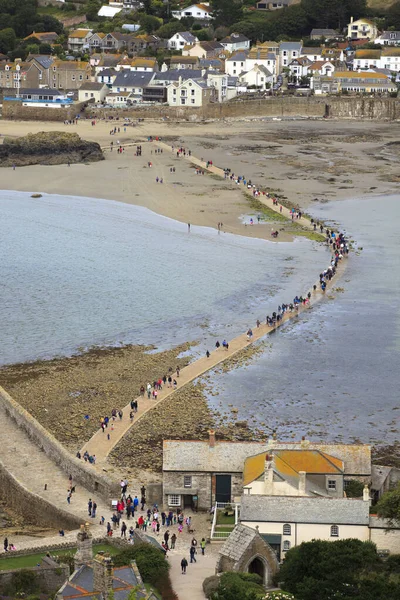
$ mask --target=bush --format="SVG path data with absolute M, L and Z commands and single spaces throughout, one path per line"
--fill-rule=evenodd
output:
M 21 569 L 21 570 L 13 574 L 10 583 L 7 587 L 6 591 L 6 595 L 13 596 L 21 592 L 25 594 L 32 594 L 36 593 L 40 591 L 38 581 L 36 574 L 32 571 L 27 569 Z
M 219 584 L 220 579 L 218 575 L 214 575 L 209 577 L 207 577 L 203 582 L 203 586 L 202 584 L 204 594 L 207 598 L 211 598 L 212 594 L 217 591 Z
M 362 497 L 363 495 L 364 484 L 362 482 L 355 480 L 350 480 L 347 484 L 346 489 L 345 487 L 346 496 L 350 498 L 355 498 Z
M 245 582 L 251 583 L 259 585 L 263 585 L 263 581 L 261 576 L 256 573 L 239 572 L 238 574 L 240 578 L 241 579 Z
M 219 580 L 219 584 L 215 592 L 212 592 L 211 596 L 211 600 L 260 600 L 264 597 L 265 592 L 262 586 L 251 581 L 246 577 L 250 574 L 245 573 L 227 572 L 222 574 Z
M 163 552 L 150 544 L 145 543 L 141 543 L 123 551 L 114 557 L 114 563 L 115 567 L 127 565 L 135 559 L 142 578 L 144 582 L 154 585 L 159 581 L 160 576 L 167 574 L 170 567 L 169 563 L 166 560 Z

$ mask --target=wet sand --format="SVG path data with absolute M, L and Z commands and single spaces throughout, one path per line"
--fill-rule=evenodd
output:
M 7 168 L 1 169 L 2 189 L 54 193 L 111 199 L 143 206 L 163 215 L 187 223 L 215 227 L 221 220 L 226 231 L 247 236 L 268 238 L 276 223 L 271 218 L 266 227 L 245 227 L 240 215 L 256 215 L 239 186 L 209 175 L 196 175 L 191 163 L 171 153 L 154 154 L 154 145 L 146 143 L 149 135 L 160 135 L 168 144 L 184 145 L 200 158 L 213 161 L 216 166 L 230 168 L 303 208 L 310 206 L 315 199 L 324 202 L 331 200 L 393 193 L 398 190 L 397 162 L 400 149 L 396 128 L 392 124 L 378 123 L 323 121 L 267 121 L 246 119 L 241 121 L 212 122 L 204 124 L 176 124 L 145 122 L 113 136 L 108 135 L 113 122 L 99 121 L 94 127 L 86 120 L 75 126 L 51 123 L 1 121 L 0 135 L 24 135 L 30 132 L 63 130 L 77 132 L 85 139 L 99 142 L 106 149 L 106 161 L 90 164 L 21 167 L 14 170 Z M 123 156 L 109 150 L 111 140 L 116 144 L 118 140 L 128 146 Z M 143 157 L 134 157 L 134 147 L 127 144 L 143 144 Z M 281 241 L 292 238 L 289 228 L 281 233 Z M 165 180 L 162 185 L 155 182 L 157 176 Z M 175 174 L 170 174 L 170 167 L 175 167 Z M 147 161 L 154 163 L 148 170 Z M 115 123 L 123 128 L 123 122 Z

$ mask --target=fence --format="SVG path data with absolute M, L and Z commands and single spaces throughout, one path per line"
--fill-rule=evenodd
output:
M 227 539 L 239 520 L 240 507 L 240 503 L 225 503 L 217 502 L 215 506 L 211 531 L 210 539 L 216 541 L 223 541 Z M 220 525 L 218 522 L 218 513 L 222 513 L 228 509 L 233 510 L 234 512 L 234 523 L 230 524 L 224 524 Z M 222 529 L 218 529 L 219 527 L 224 528 Z

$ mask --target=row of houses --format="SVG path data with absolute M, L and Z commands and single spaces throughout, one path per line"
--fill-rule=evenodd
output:
M 371 465 L 371 447 L 367 445 L 333 444 L 303 440 L 299 442 L 280 442 L 274 439 L 267 442 L 219 442 L 212 430 L 208 441 L 188 441 L 166 440 L 163 446 L 163 502 L 165 508 L 190 507 L 207 510 L 230 505 L 243 525 L 257 531 L 274 551 L 279 561 L 283 560 L 287 551 L 292 547 L 313 539 L 333 540 L 351 538 L 374 541 L 381 551 L 398 553 L 400 549 L 400 528 L 391 530 L 388 523 L 370 514 L 371 497 L 376 500 L 400 480 L 400 470 Z M 354 480 L 365 490 L 356 498 L 348 498 L 346 492 Z

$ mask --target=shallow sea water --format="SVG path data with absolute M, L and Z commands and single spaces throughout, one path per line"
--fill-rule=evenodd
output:
M 326 248 L 301 238 L 291 243 L 277 243 L 227 234 L 218 235 L 214 229 L 193 226 L 189 235 L 186 225 L 156 214 L 144 208 L 105 200 L 47 195 L 35 200 L 26 193 L 2 191 L 0 195 L 0 216 L 2 227 L 0 238 L 1 275 L 0 282 L 1 323 L 0 328 L 0 365 L 63 355 L 94 345 L 129 343 L 155 344 L 159 348 L 166 348 L 190 340 L 200 340 L 194 352 L 201 353 L 213 347 L 217 338 L 231 339 L 271 311 L 277 304 L 305 291 L 316 279 L 320 270 L 329 264 L 329 254 Z
M 280 439 L 296 439 L 305 434 L 317 439 L 344 441 L 360 440 L 364 442 L 389 443 L 400 440 L 399 370 L 400 360 L 400 259 L 398 225 L 400 217 L 400 197 L 392 197 L 351 200 L 312 206 L 311 214 L 328 222 L 339 216 L 336 222 L 362 250 L 358 253 L 352 253 L 344 276 L 334 284 L 344 290 L 336 294 L 334 300 L 327 299 L 302 315 L 296 322 L 291 322 L 270 337 L 272 346 L 252 361 L 251 365 L 211 377 L 211 386 L 218 396 L 209 395 L 211 405 L 225 414 L 230 414 L 230 404 L 240 409 L 237 417 L 268 431 L 276 428 Z

